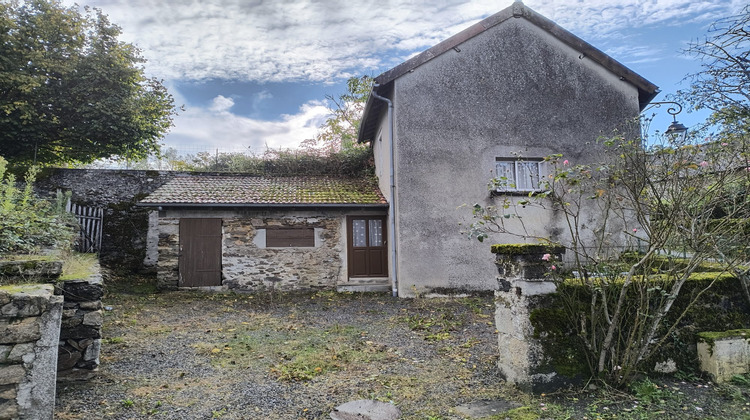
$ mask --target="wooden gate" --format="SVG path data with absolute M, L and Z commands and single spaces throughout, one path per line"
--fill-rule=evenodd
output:
M 75 215 L 80 227 L 79 237 L 76 242 L 76 251 L 84 253 L 96 253 L 101 250 L 103 219 L 103 209 L 101 208 L 83 206 L 71 203 L 69 200 L 66 205 L 66 210 Z
M 179 226 L 179 274 L 180 278 L 179 286 L 186 287 L 221 286 L 221 263 L 222 219 L 201 219 L 181 218 Z

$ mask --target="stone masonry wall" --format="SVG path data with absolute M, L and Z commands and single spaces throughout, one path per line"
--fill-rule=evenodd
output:
M 274 218 L 268 217 L 247 219 L 237 218 L 224 221 L 223 269 L 224 284 L 230 289 L 246 291 L 330 289 L 334 289 L 344 267 L 341 256 L 344 250 L 341 239 L 342 218 L 332 217 L 294 217 Z M 282 248 L 266 248 L 263 239 L 258 237 L 265 229 L 277 227 L 296 227 L 294 226 L 315 227 L 316 247 Z
M 102 243 L 102 248 L 99 253 L 101 262 L 106 265 L 135 270 L 152 270 L 156 255 L 156 248 L 151 249 L 153 255 L 149 254 L 147 233 L 149 225 L 149 216 L 155 209 L 136 206 L 137 202 L 180 173 L 169 171 L 120 170 L 92 169 L 50 169 L 41 174 L 35 184 L 36 192 L 43 196 L 54 196 L 57 189 L 72 192 L 72 200 L 75 204 L 104 208 L 104 221 Z
M 63 302 L 63 297 L 53 295 L 53 285 L 14 285 L 0 287 L 0 419 L 18 419 L 41 420 L 53 418 L 56 386 L 56 369 L 57 349 Z
M 179 285 L 179 272 L 178 268 L 179 258 L 179 218 L 164 218 L 160 217 L 158 221 L 158 232 L 159 230 L 158 245 L 157 278 L 157 288 L 164 290 L 176 289 Z
M 101 273 L 96 269 L 96 273 L 85 279 L 64 281 L 57 284 L 56 293 L 64 296 L 64 300 L 57 361 L 58 378 L 64 380 L 88 379 L 98 367 L 101 345 L 101 329 L 103 320 L 101 299 L 104 293 Z
M 344 225 L 345 215 L 332 212 L 296 212 L 286 211 L 285 213 L 257 212 L 222 214 L 223 243 L 222 248 L 222 285 L 228 289 L 243 291 L 333 289 L 346 275 Z M 159 250 L 157 285 L 163 289 L 177 288 L 179 284 L 178 259 L 179 249 L 179 217 L 184 216 L 176 213 L 159 218 Z M 265 229 L 297 226 L 314 227 L 316 236 L 315 247 L 271 248 L 265 246 Z M 189 217 L 201 217 L 193 212 Z M 202 217 L 207 217 L 207 212 Z

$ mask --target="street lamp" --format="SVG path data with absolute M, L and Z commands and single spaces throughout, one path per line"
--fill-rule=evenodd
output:
M 664 101 L 660 102 L 652 102 L 648 105 L 659 107 L 662 105 L 674 105 L 667 108 L 667 113 L 673 116 L 673 122 L 669 126 L 665 132 L 670 139 L 678 143 L 682 143 L 686 140 L 687 134 L 687 128 L 676 120 L 676 115 L 682 112 L 682 107 L 679 103 L 670 101 Z

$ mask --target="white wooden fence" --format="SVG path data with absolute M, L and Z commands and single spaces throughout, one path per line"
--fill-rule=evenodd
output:
M 76 251 L 86 253 L 98 253 L 101 249 L 103 218 L 103 209 L 101 208 L 83 206 L 71 203 L 69 200 L 65 208 L 68 212 L 73 213 L 76 217 L 80 226 L 80 234 L 76 244 Z

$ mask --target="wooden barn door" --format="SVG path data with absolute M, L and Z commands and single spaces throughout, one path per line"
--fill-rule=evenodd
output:
M 186 287 L 221 286 L 221 263 L 222 219 L 195 219 L 181 218 L 179 226 L 179 261 L 180 287 Z
M 388 277 L 388 260 L 386 230 L 387 232 L 386 218 L 382 216 L 349 216 L 347 220 L 348 252 L 348 271 L 349 277 Z

